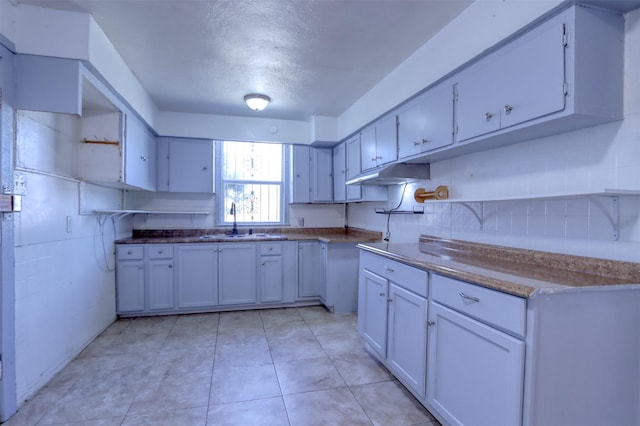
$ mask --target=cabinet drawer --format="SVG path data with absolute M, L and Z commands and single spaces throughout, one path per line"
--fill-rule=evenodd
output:
M 259 254 L 262 255 L 280 255 L 282 252 L 282 244 L 280 243 L 260 243 L 259 246 Z
M 117 245 L 117 260 L 126 260 L 143 259 L 144 251 L 142 245 L 125 245 Z
M 526 330 L 526 300 L 522 298 L 443 276 L 433 274 L 431 282 L 431 299 L 480 320 L 516 335 L 525 336 Z
M 385 257 L 362 251 L 361 254 L 361 263 L 360 267 L 368 270 L 397 284 L 406 289 L 427 298 L 428 272 L 415 268 L 387 258 Z
M 152 244 L 147 246 L 147 255 L 149 259 L 166 259 L 173 258 L 173 246 L 168 244 Z

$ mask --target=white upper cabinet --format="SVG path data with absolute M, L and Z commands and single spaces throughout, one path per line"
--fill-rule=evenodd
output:
M 333 202 L 332 153 L 332 149 L 326 149 L 314 148 L 302 145 L 292 145 L 290 149 L 291 167 L 291 180 L 290 203 L 314 203 Z
M 398 114 L 398 150 L 400 160 L 405 159 L 418 154 L 447 146 L 453 144 L 453 86 L 449 83 L 436 86 L 428 90 L 401 107 Z
M 360 162 L 362 171 L 368 170 L 397 160 L 397 131 L 396 116 L 394 112 L 379 119 L 375 122 L 362 130 L 360 137 L 360 150 L 361 158 Z
M 492 138 L 508 143 L 557 133 L 598 124 L 622 118 L 623 22 L 622 16 L 592 8 L 574 6 L 529 31 L 474 63 L 454 77 L 456 84 L 456 118 L 458 142 L 476 141 Z
M 214 171 L 214 144 L 212 140 L 168 137 L 158 137 L 157 142 L 157 191 L 192 193 L 213 193 L 215 180 Z
M 387 187 L 372 185 L 351 184 L 346 186 L 346 198 L 347 202 L 356 201 L 387 201 L 388 197 L 388 191 Z M 361 164 L 361 154 L 360 133 L 349 139 L 345 142 L 346 160 L 346 166 L 345 173 L 347 181 L 362 173 Z
M 332 151 L 333 161 L 333 194 L 334 202 L 345 202 L 346 200 L 346 157 L 346 143 L 342 143 L 335 146 Z

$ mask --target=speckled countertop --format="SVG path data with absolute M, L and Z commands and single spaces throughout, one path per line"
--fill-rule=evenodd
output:
M 255 228 L 252 235 L 247 235 L 241 238 L 232 240 L 222 237 L 215 237 L 216 235 L 228 233 L 229 229 L 200 229 L 178 230 L 134 230 L 132 237 L 117 240 L 115 244 L 162 244 L 185 243 L 247 242 L 289 240 L 317 240 L 328 243 L 356 243 L 381 241 L 383 233 L 357 228 Z M 247 229 L 241 229 L 241 233 L 248 233 Z M 203 235 L 213 236 L 210 238 L 202 238 Z M 267 238 L 259 234 L 268 234 Z
M 409 265 L 525 298 L 529 298 L 536 293 L 551 292 L 561 289 L 594 286 L 640 284 L 640 263 L 625 262 L 568 255 L 474 243 L 463 241 L 444 239 L 422 235 L 417 243 L 366 243 L 357 245 L 362 249 L 385 256 Z

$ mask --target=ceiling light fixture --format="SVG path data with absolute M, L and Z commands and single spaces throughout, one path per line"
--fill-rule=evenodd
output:
M 262 94 L 249 94 L 244 96 L 244 100 L 249 108 L 255 111 L 260 111 L 266 108 L 271 101 L 270 97 Z

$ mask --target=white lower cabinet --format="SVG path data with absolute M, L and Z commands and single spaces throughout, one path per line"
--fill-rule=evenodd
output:
M 117 244 L 117 268 L 116 275 L 117 297 L 117 311 L 120 316 L 127 316 L 188 312 L 199 312 L 232 306 L 270 306 L 293 303 L 297 300 L 298 246 L 297 242 L 276 241 L 270 242 L 171 244 Z
M 218 305 L 218 246 L 213 244 L 177 244 L 178 260 L 178 308 L 201 308 Z
M 322 274 L 323 270 L 322 263 L 321 247 L 319 241 L 300 241 L 298 244 L 298 299 L 301 300 L 312 298 L 317 298 L 321 296 Z
M 426 345 L 427 289 L 429 275 L 425 272 L 371 253 L 361 252 L 360 262 L 361 268 L 358 305 L 358 330 L 365 340 L 376 352 L 383 363 L 419 398 L 425 398 Z
M 174 286 L 173 249 L 171 245 L 160 244 L 156 245 L 131 245 L 117 246 L 117 312 L 122 314 L 175 309 Z
M 257 301 L 257 281 L 255 261 L 256 257 L 256 244 L 252 243 L 230 243 L 218 245 L 219 285 L 219 305 L 228 305 L 255 304 Z
M 522 420 L 522 401 L 525 346 L 524 342 L 462 314 L 447 308 L 437 303 L 431 302 L 429 310 L 429 336 L 427 399 L 428 404 L 450 425 L 520 425 Z

